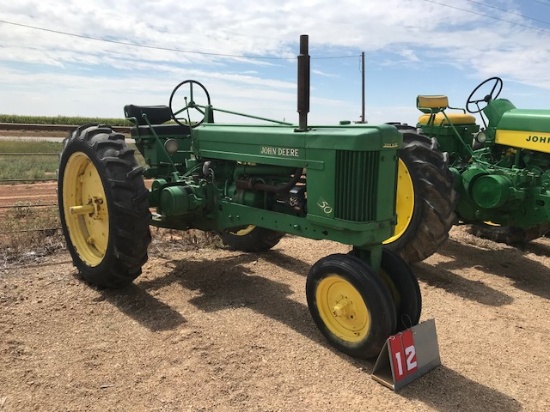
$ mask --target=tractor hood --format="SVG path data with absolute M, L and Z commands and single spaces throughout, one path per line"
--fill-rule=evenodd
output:
M 296 132 L 294 126 L 277 126 L 239 125 L 204 123 L 198 127 L 194 129 L 195 147 L 200 157 L 285 166 L 314 168 L 321 167 L 320 159 L 316 159 L 311 153 L 322 151 L 384 152 L 388 150 L 395 152 L 402 144 L 402 137 L 395 127 L 390 125 L 343 127 L 345 126 L 311 126 L 307 132 Z
M 501 119 L 497 126 L 497 130 L 508 130 L 538 133 L 546 134 L 550 133 L 550 110 L 539 110 L 517 109 L 511 109 L 503 114 Z
M 496 132 L 495 142 L 499 144 L 542 152 L 546 153 L 550 153 L 550 110 L 536 110 L 512 109 L 503 113 L 497 127 Z

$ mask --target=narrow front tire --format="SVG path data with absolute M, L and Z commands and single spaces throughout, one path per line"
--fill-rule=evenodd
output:
M 306 293 L 309 310 L 314 321 L 321 332 L 335 348 L 353 357 L 367 359 L 377 356 L 382 348 L 387 338 L 396 330 L 396 314 L 389 291 L 382 281 L 365 262 L 353 256 L 342 254 L 333 254 L 322 259 L 313 265 L 308 275 L 306 285 Z

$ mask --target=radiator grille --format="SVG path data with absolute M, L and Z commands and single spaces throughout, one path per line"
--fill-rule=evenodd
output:
M 376 214 L 377 185 L 379 170 L 379 152 L 336 151 L 336 190 L 335 217 L 344 220 L 360 222 L 366 222 L 375 220 Z

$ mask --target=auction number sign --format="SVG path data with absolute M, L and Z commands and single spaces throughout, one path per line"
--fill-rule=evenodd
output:
M 388 338 L 375 364 L 372 374 L 372 378 L 394 390 L 397 390 L 423 375 L 440 364 L 439 350 L 434 320 L 431 319 Z
M 414 344 L 412 330 L 410 329 L 389 338 L 390 352 L 392 360 L 392 364 L 394 373 L 394 381 L 399 382 L 408 375 L 417 371 L 418 369 L 418 364 L 416 356 L 416 350 Z

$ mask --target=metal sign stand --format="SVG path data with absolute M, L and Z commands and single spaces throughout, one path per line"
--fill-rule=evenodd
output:
M 441 364 L 434 319 L 430 319 L 402 332 L 389 337 L 377 359 L 372 374 L 373 379 L 395 391 L 400 389 Z

